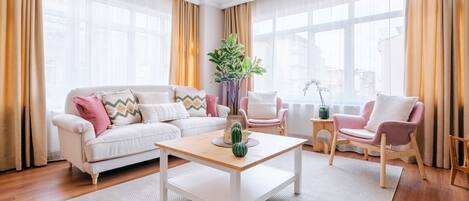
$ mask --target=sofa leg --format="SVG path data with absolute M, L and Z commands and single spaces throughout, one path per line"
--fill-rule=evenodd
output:
M 68 162 L 70 170 L 71 169 L 73 168 L 73 164 L 70 162 Z
M 91 174 L 92 180 L 92 184 L 95 185 L 96 185 L 98 180 L 99 174 L 100 173 L 95 173 L 97 174 Z

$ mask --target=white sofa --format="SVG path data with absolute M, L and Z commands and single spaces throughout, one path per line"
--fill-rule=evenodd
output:
M 54 125 L 58 127 L 61 153 L 67 161 L 82 171 L 89 173 L 92 177 L 92 183 L 96 185 L 99 173 L 109 170 L 144 161 L 157 158 L 159 157 L 159 150 L 153 145 L 157 142 L 218 130 L 225 128 L 226 118 L 229 112 L 229 108 L 224 106 L 218 105 L 217 109 L 220 117 L 193 117 L 174 121 L 148 124 L 140 123 L 123 126 L 106 130 L 99 137 L 95 137 L 94 129 L 91 123 L 81 118 L 72 101 L 73 96 L 89 96 L 101 91 L 112 91 L 128 89 L 137 92 L 168 92 L 175 102 L 175 91 L 178 86 L 164 85 L 147 85 L 145 86 L 119 86 L 101 87 L 81 88 L 72 90 L 67 97 L 65 107 L 65 114 L 58 115 L 52 121 Z M 191 88 L 183 87 L 186 90 L 196 90 Z

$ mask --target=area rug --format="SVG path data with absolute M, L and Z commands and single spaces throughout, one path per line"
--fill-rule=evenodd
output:
M 333 166 L 328 166 L 328 155 L 305 151 L 303 157 L 302 192 L 300 195 L 294 195 L 292 184 L 267 200 L 272 201 L 343 201 L 391 201 L 396 190 L 402 170 L 402 167 L 387 165 L 387 181 L 385 189 L 379 187 L 379 164 L 366 161 L 339 157 L 335 157 Z M 151 175 L 140 178 L 71 199 L 71 201 L 159 201 L 159 174 L 156 173 Z M 293 154 L 289 153 L 266 162 L 267 165 L 287 170 L 293 170 Z M 169 170 L 169 176 L 179 175 L 195 169 L 200 168 L 201 165 L 194 163 L 188 163 Z M 173 192 L 169 191 L 169 201 L 187 201 L 188 200 Z

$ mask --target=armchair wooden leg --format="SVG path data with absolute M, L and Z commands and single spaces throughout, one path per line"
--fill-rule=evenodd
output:
M 364 153 L 364 160 L 368 160 L 369 157 L 368 150 L 369 149 L 365 148 L 363 149 Z
M 453 167 L 451 167 L 450 180 L 450 184 L 453 185 L 454 185 L 455 177 L 457 172 L 455 168 Z
M 380 153 L 380 186 L 381 188 L 385 188 L 386 172 L 386 135 L 384 134 L 381 135 Z
M 329 165 L 332 165 L 333 163 L 333 161 L 336 149 L 337 139 L 338 136 L 336 135 L 338 135 L 337 132 L 334 132 L 333 135 L 333 137 L 330 153 Z
M 283 135 L 287 136 L 288 135 L 287 130 L 288 132 L 287 127 L 287 123 L 285 122 L 283 129 Z
M 96 185 L 98 180 L 99 174 L 99 173 L 95 174 L 91 174 L 92 180 L 92 184 L 95 185 Z
M 413 133 L 410 134 L 411 141 L 411 145 L 413 150 L 414 150 L 417 163 L 419 171 L 420 174 L 422 179 L 426 179 L 426 176 L 423 163 L 419 150 L 416 140 L 415 134 Z

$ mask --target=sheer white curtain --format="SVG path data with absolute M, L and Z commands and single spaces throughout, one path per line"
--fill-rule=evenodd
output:
M 44 28 L 47 98 L 48 109 L 62 109 L 66 95 L 70 89 L 78 87 L 106 85 L 147 84 L 167 84 L 169 77 L 169 58 L 171 22 L 170 0 L 44 0 Z
M 49 113 L 49 118 L 63 110 L 66 95 L 71 89 L 79 87 L 108 85 L 147 84 L 169 84 L 169 64 L 171 21 L 171 0 L 43 0 L 44 38 L 47 105 Z M 57 135 L 54 127 L 49 124 L 49 159 L 59 159 L 59 149 Z
M 312 79 L 318 79 L 329 91 L 326 95 L 327 104 L 360 104 L 367 100 L 373 99 L 377 93 L 402 95 L 404 91 L 404 56 L 405 0 L 257 0 L 254 5 L 253 20 L 253 55 L 261 58 L 268 72 L 264 75 L 255 77 L 254 86 L 255 90 L 260 91 L 276 90 L 286 100 L 292 102 L 319 102 L 319 95 L 312 89 L 304 96 L 302 90 L 306 81 Z

